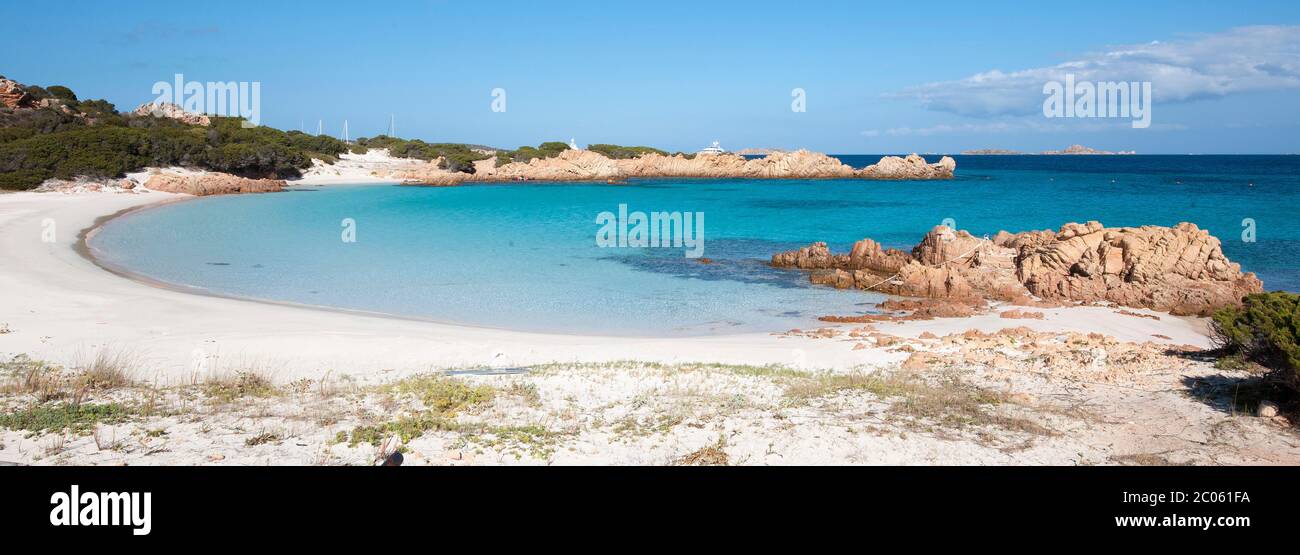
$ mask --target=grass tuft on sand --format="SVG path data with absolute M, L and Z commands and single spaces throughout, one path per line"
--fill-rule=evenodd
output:
M 0 414 L 0 428 L 23 430 L 37 434 L 59 432 L 67 430 L 75 434 L 88 434 L 99 424 L 113 424 L 125 421 L 134 413 L 128 406 L 117 403 L 105 403 L 103 404 L 46 404 L 31 406 L 8 413 Z

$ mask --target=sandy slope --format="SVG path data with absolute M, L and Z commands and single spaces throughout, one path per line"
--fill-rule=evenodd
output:
M 334 164 L 327 164 L 320 160 L 313 160 L 313 166 L 304 172 L 302 178 L 290 180 L 290 184 L 306 185 L 395 183 L 401 180 L 390 177 L 395 173 L 416 171 L 437 172 L 436 166 L 421 160 L 392 157 L 387 149 L 372 149 L 363 154 L 343 153 Z

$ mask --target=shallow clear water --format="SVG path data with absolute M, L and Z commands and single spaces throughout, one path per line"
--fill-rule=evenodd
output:
M 948 218 L 976 234 L 1059 227 L 1063 222 L 1099 220 L 1110 226 L 1194 222 L 1222 238 L 1227 256 L 1260 275 L 1269 289 L 1300 290 L 1300 157 L 1135 156 L 1077 157 L 958 157 L 958 179 L 945 182 L 878 182 L 847 180 L 645 180 L 626 184 L 510 184 L 431 188 L 376 186 L 305 188 L 281 194 L 211 197 L 148 210 L 109 222 L 90 244 L 104 261 L 157 280 L 200 287 L 216 293 L 370 311 L 492 327 L 617 335 L 682 335 L 781 330 L 812 324 L 818 315 L 866 313 L 881 296 L 809 286 L 803 273 L 766 267 L 770 254 L 823 240 L 840 252 L 862 237 L 872 237 L 888 246 L 911 247 L 930 228 Z M 617 212 L 619 203 L 634 211 L 704 212 L 706 265 L 684 257 L 682 249 L 609 249 L 596 247 L 597 213 Z M 345 217 L 356 221 L 356 243 L 341 241 Z M 1242 220 L 1255 220 L 1257 242 L 1243 242 Z M 879 156 L 841 156 L 846 163 L 861 167 Z

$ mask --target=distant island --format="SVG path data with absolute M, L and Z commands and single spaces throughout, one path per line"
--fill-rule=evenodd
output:
M 1027 154 L 1020 151 L 1000 149 L 979 149 L 975 150 L 968 150 L 960 152 L 963 155 L 1022 155 Z
M 1077 144 L 1075 144 L 1063 150 L 1054 150 L 1044 151 L 1037 154 L 1044 155 L 1134 155 L 1137 151 L 1123 151 L 1115 152 L 1099 150 Z M 1032 155 L 1033 153 L 1002 149 L 978 149 L 974 150 L 961 151 L 961 155 Z
M 1137 153 L 1134 151 L 1125 151 L 1115 152 L 1099 150 L 1076 144 L 1063 150 L 1057 151 L 1045 151 L 1041 153 L 1044 155 L 1132 155 Z
M 776 153 L 788 153 L 789 151 L 783 149 L 771 148 L 746 148 L 735 152 L 736 154 L 744 156 L 751 155 L 760 155 L 764 156 Z

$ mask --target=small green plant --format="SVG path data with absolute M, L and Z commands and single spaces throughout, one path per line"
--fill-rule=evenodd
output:
M 559 434 L 539 424 L 529 424 L 527 425 L 497 426 L 486 427 L 466 436 L 467 440 L 475 444 L 513 451 L 518 459 L 525 452 L 537 459 L 547 459 L 555 453 L 555 443 Z
M 389 386 L 390 391 L 399 395 L 410 395 L 420 400 L 427 409 L 443 416 L 452 416 L 476 405 L 490 401 L 493 397 L 495 391 L 489 386 L 471 386 L 462 381 L 439 375 L 422 375 L 405 379 Z
M 347 440 L 349 446 L 354 447 L 360 444 L 369 444 L 377 447 L 382 445 L 388 438 L 395 437 L 400 438 L 402 443 L 408 442 L 428 432 L 454 430 L 459 429 L 455 419 L 427 412 L 423 412 L 412 416 L 403 416 L 391 421 L 371 426 L 358 426 L 349 434 Z
M 458 414 L 477 405 L 491 401 L 496 393 L 491 386 L 473 386 L 459 380 L 436 374 L 409 377 L 380 389 L 400 397 L 415 397 L 424 407 L 412 415 L 404 415 L 390 421 L 368 426 L 358 426 L 346 437 L 349 445 L 367 444 L 380 446 L 391 437 L 398 437 L 403 444 L 430 431 L 459 431 L 463 427 L 455 420 Z
M 90 432 L 97 424 L 113 424 L 125 421 L 131 414 L 130 408 L 117 403 L 105 404 L 80 404 L 36 405 L 5 414 L 0 414 L 0 427 L 37 433 L 59 432 L 66 429 L 76 434 L 84 434 Z

